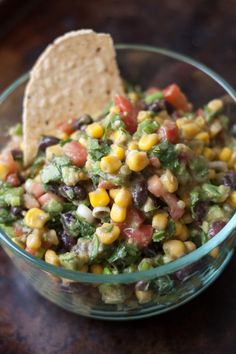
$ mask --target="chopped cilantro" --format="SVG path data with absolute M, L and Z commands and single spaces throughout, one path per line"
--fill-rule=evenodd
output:
M 146 119 L 138 125 L 138 128 L 136 133 L 135 134 L 136 137 L 140 137 L 143 133 L 150 134 L 156 132 L 159 127 L 159 123 L 156 121 L 152 119 L 146 118 L 148 119 Z
M 134 245 L 128 244 L 124 242 L 123 242 L 121 243 L 120 243 L 111 255 L 107 260 L 109 263 L 113 263 L 118 261 L 125 265 L 128 265 L 137 261 L 137 260 L 140 256 L 140 252 L 138 248 Z
M 159 144 L 155 146 L 154 147 L 152 151 L 152 156 L 158 157 L 161 163 L 162 167 L 167 168 L 168 168 L 174 171 L 179 168 L 180 162 L 179 162 L 177 153 L 173 144 L 172 144 L 167 141 L 164 141 Z
M 163 230 L 155 230 L 152 236 L 153 243 L 154 242 L 159 242 L 165 238 L 166 234 L 167 233 Z
M 110 146 L 105 142 L 101 142 L 101 143 L 96 139 L 89 139 L 88 144 L 88 151 L 91 159 L 95 161 L 96 161 L 100 160 L 103 156 L 108 155 L 110 151 Z

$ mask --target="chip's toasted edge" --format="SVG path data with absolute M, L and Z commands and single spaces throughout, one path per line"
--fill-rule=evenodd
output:
M 84 113 L 90 114 L 93 116 L 101 112 L 109 100 L 117 93 L 123 93 L 123 88 L 115 58 L 116 56 L 111 36 L 103 33 L 98 34 L 91 30 L 80 30 L 70 32 L 58 38 L 50 45 L 45 50 L 39 57 L 30 74 L 30 79 L 26 88 L 23 104 L 23 135 L 24 161 L 25 165 L 30 164 L 36 155 L 37 151 L 38 143 L 42 135 L 55 134 L 57 124 L 62 121 L 75 118 Z

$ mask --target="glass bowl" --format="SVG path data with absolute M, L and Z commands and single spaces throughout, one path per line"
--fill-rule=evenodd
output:
M 32 256 L 19 247 L 1 230 L 0 235 L 0 241 L 3 248 L 15 264 L 19 271 L 38 292 L 49 300 L 65 309 L 81 315 L 102 319 L 115 320 L 124 320 L 148 317 L 165 312 L 177 307 L 195 297 L 214 281 L 221 273 L 229 261 L 234 252 L 236 217 L 236 213 L 223 229 L 213 238 L 195 251 L 175 261 L 144 272 L 113 275 L 97 275 L 72 271 L 50 265 Z M 228 99 L 232 98 L 230 104 L 226 106 L 229 117 L 235 108 L 236 94 L 229 84 L 215 73 L 203 65 L 189 58 L 167 50 L 147 46 L 129 45 L 116 45 L 117 57 L 122 77 L 131 83 L 140 85 L 144 88 L 155 85 L 162 87 L 174 82 L 178 83 L 193 103 L 195 107 L 199 107 L 214 98 L 224 96 Z M 23 94 L 28 78 L 28 73 L 14 82 L 0 97 L 1 145 L 5 144 L 8 138 L 6 134 L 7 128 L 21 120 Z M 151 290 L 144 292 L 144 296 L 139 296 L 139 302 L 135 294 L 135 288 L 144 291 L 148 283 Z

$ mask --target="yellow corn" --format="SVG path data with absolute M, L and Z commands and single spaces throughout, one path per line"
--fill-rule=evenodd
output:
M 119 160 L 123 161 L 125 157 L 125 152 L 124 148 L 121 147 L 117 145 L 113 144 L 112 146 L 111 144 L 112 154 L 112 155 L 116 156 Z
M 9 173 L 9 170 L 8 166 L 0 162 L 0 180 L 3 181 L 4 181 Z
M 128 150 L 137 150 L 139 146 L 138 147 L 138 142 L 136 141 L 131 141 L 128 145 Z
M 117 222 L 123 222 L 126 218 L 127 210 L 126 208 L 122 208 L 117 205 L 114 203 L 112 206 L 110 214 L 110 218 L 111 216 L 112 221 Z
M 175 224 L 175 237 L 182 241 L 186 241 L 188 239 L 189 235 L 189 231 L 186 225 L 180 222 L 181 221 L 176 221 Z
M 183 241 L 177 240 L 172 239 L 174 240 L 169 240 L 164 242 L 163 245 L 163 249 L 166 255 L 172 260 L 172 259 L 176 259 L 181 257 L 187 253 L 187 249 L 184 243 Z
M 100 167 L 102 171 L 108 173 L 112 173 L 110 174 L 117 172 L 121 166 L 121 162 L 119 158 L 117 156 L 111 155 L 107 155 L 102 158 L 100 162 Z
M 134 102 L 138 101 L 140 99 L 140 95 L 136 92 L 131 92 L 127 94 L 129 95 L 128 96 L 131 101 Z
M 35 228 L 39 229 L 43 228 L 45 224 L 49 219 L 49 214 L 45 213 L 45 212 L 38 208 L 33 208 L 28 210 L 24 218 L 25 225 L 31 228 Z
M 99 226 L 96 230 L 96 233 L 100 242 L 107 245 L 111 244 L 118 238 L 120 234 L 120 230 L 118 226 L 110 224 L 111 223 L 104 223 L 100 228 Z
M 70 137 L 69 136 L 67 133 L 60 131 L 59 133 L 58 131 L 57 137 L 62 140 L 66 140 Z
M 189 123 L 182 125 L 180 129 L 181 129 L 182 134 L 184 138 L 188 139 L 192 139 L 197 133 L 199 133 L 200 128 L 196 125 L 198 124 L 192 123 Z
M 177 178 L 173 175 L 171 171 L 167 169 L 165 173 L 161 175 L 160 179 L 164 187 L 168 192 L 173 193 L 178 189 L 178 182 Z
M 111 114 L 119 114 L 120 112 L 120 108 L 119 107 L 115 105 L 116 106 L 112 106 L 109 111 L 110 111 Z
M 189 118 L 183 117 L 181 118 L 179 118 L 176 120 L 176 124 L 179 129 L 180 129 L 185 125 L 191 123 L 191 120 L 187 119 Z
M 215 154 L 212 148 L 206 147 L 203 149 L 203 156 L 208 160 L 213 160 L 215 155 Z
M 103 272 L 103 266 L 99 264 L 94 264 L 92 265 L 91 265 L 90 269 L 91 273 L 98 274 L 102 274 Z
M 46 158 L 47 160 L 51 160 L 54 156 L 62 156 L 64 154 L 63 151 L 62 147 L 58 144 L 54 145 L 53 145 L 46 148 Z
M 137 119 L 138 123 L 140 123 L 146 119 L 150 118 L 151 114 L 150 116 L 150 112 L 144 111 L 140 111 L 138 114 Z
M 220 121 L 216 119 L 215 119 L 213 123 L 211 124 L 209 128 L 210 134 L 212 138 L 216 136 L 223 128 L 223 127 Z
M 96 123 L 93 123 L 87 126 L 87 127 L 86 131 L 89 136 L 93 138 L 101 138 L 103 135 L 104 130 L 101 124 L 94 122 Z
M 196 116 L 195 123 L 201 128 L 203 128 L 205 125 L 205 121 L 203 117 L 202 116 L 198 116 L 197 118 Z
M 156 229 L 161 230 L 165 230 L 167 226 L 168 221 L 168 217 L 167 213 L 156 213 L 153 217 L 152 222 L 152 226 Z
M 114 143 L 119 144 L 123 144 L 127 141 L 127 137 L 128 138 L 126 133 L 121 130 L 117 130 L 117 131 L 111 133 L 109 137 Z
M 201 132 L 199 133 L 195 136 L 195 140 L 196 139 L 203 142 L 203 143 L 207 145 L 208 143 L 209 145 L 210 137 L 208 132 Z
M 38 250 L 41 246 L 42 242 L 41 240 L 41 236 L 40 232 L 36 232 L 39 230 L 35 230 L 30 234 L 28 236 L 26 242 L 26 246 L 31 249 Z
M 211 180 L 216 178 L 216 171 L 213 169 L 209 169 L 208 172 L 208 178 Z
M 116 196 L 120 190 L 119 188 L 112 188 L 114 189 L 110 189 L 109 192 L 110 197 L 114 200 Z
M 109 204 L 110 200 L 109 196 L 105 189 L 101 188 L 99 188 L 94 191 L 89 193 L 89 197 L 90 203 L 93 207 L 101 207 L 106 206 Z
M 222 100 L 218 99 L 213 99 L 213 100 L 209 102 L 207 106 L 210 111 L 214 113 L 214 112 L 218 112 L 219 111 L 223 108 L 223 104 Z
M 55 266 L 59 266 L 60 264 L 60 260 L 58 256 L 54 250 L 47 250 L 45 254 L 45 261 L 50 264 Z
M 234 207 L 236 207 L 236 191 L 234 191 L 230 193 L 229 200 L 230 204 Z
M 116 195 L 114 200 L 116 205 L 117 205 L 122 208 L 127 208 L 130 204 L 132 200 L 132 198 L 131 194 L 129 190 L 125 188 L 121 188 Z
M 17 246 L 23 249 L 25 248 L 25 247 L 24 243 L 20 241 L 18 237 L 13 237 L 12 240 L 16 245 L 17 243 Z
M 228 163 L 229 168 L 233 168 L 236 169 L 235 167 L 236 161 L 236 151 L 233 151 L 233 152 L 230 159 Z
M 217 258 L 220 252 L 219 247 L 216 247 L 213 249 L 212 250 L 209 254 L 212 258 Z
M 232 149 L 228 147 L 224 147 L 221 151 L 219 155 L 219 160 L 227 162 L 230 160 L 232 153 Z
M 188 253 L 194 251 L 196 249 L 196 245 L 191 241 L 188 241 L 184 242 L 184 243 Z
M 140 150 L 147 151 L 151 150 L 153 146 L 157 144 L 159 140 L 159 138 L 158 134 L 154 133 L 152 134 L 146 134 L 141 137 L 138 144 Z
M 142 170 L 149 164 L 149 160 L 147 156 L 146 152 L 133 152 L 129 154 L 126 160 L 126 162 L 130 170 L 133 171 L 138 172 Z

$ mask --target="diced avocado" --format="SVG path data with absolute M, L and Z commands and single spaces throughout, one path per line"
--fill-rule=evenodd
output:
M 208 221 L 210 223 L 217 220 L 227 220 L 227 218 L 225 212 L 220 206 L 216 205 L 210 207 L 206 216 L 206 221 Z
M 63 206 L 62 205 L 59 201 L 55 200 L 51 200 L 44 206 L 44 210 L 48 212 L 49 213 L 59 213 L 63 210 Z
M 63 267 L 70 270 L 78 270 L 78 265 L 79 267 L 78 260 L 78 259 L 76 254 L 72 252 L 69 252 L 59 255 L 60 262 Z
M 5 185 L 0 189 L 0 207 L 13 206 L 11 207 L 20 206 L 21 204 L 21 198 L 24 192 L 22 187 L 17 187 L 13 188 Z
M 50 164 L 44 168 L 43 169 L 41 172 L 41 179 L 42 183 L 48 184 L 46 183 L 52 182 L 59 181 L 61 177 L 61 173 L 60 172 L 56 166 L 52 164 Z
M 68 166 L 72 163 L 71 162 L 69 158 L 70 157 L 64 156 L 55 156 L 53 160 L 54 165 L 56 166 L 60 169 L 61 167 Z
M 224 185 L 216 186 L 212 184 L 210 184 L 206 183 L 202 185 L 202 199 L 212 201 L 216 203 L 224 202 L 228 197 L 230 192 L 230 188 Z
M 64 183 L 68 186 L 75 186 L 78 182 L 80 178 L 80 169 L 77 168 L 73 166 L 65 166 L 61 168 L 62 174 L 62 179 Z
M 125 301 L 126 297 L 125 291 L 123 286 L 119 284 L 109 284 L 105 283 L 99 286 L 99 292 L 100 292 L 102 296 L 102 300 L 107 304 L 121 304 Z
M 203 157 L 202 156 L 198 156 L 197 158 L 195 155 L 191 162 L 189 166 L 192 173 L 193 177 L 196 181 L 201 182 L 205 181 L 208 177 L 208 164 L 207 160 Z

